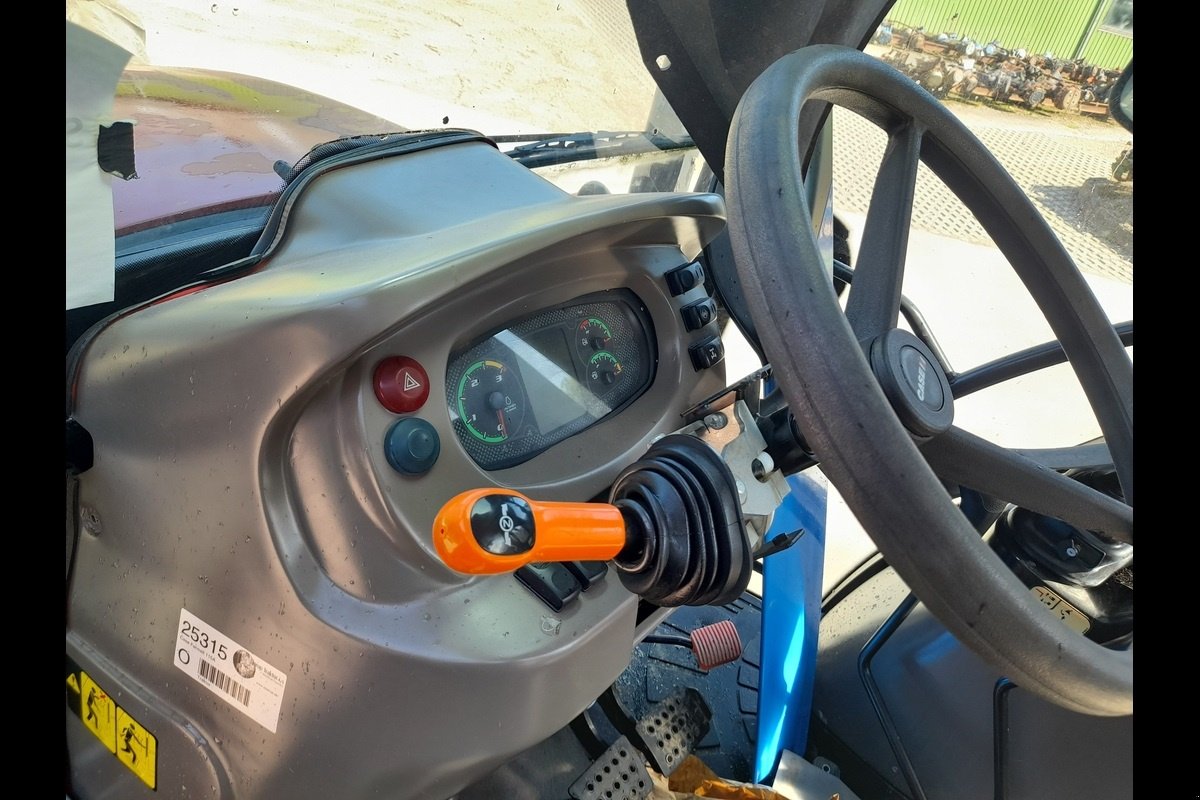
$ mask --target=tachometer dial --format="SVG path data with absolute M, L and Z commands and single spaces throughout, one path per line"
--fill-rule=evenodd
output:
M 506 364 L 494 359 L 486 359 L 474 363 L 467 368 L 459 382 L 457 397 L 457 408 L 462 422 L 471 435 L 484 442 L 494 444 L 502 443 L 522 430 L 527 405 L 523 388 L 515 373 Z
M 588 382 L 591 389 L 597 396 L 602 395 L 608 391 L 619 379 L 623 369 L 621 364 L 612 353 L 605 351 L 600 351 L 590 357 L 588 365 Z
M 594 352 L 607 350 L 612 337 L 612 332 L 610 328 L 601 318 L 593 316 L 581 320 L 577 327 L 577 346 L 584 359 L 590 358 Z

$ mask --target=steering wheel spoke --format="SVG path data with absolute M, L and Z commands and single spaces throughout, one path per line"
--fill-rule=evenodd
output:
M 859 341 L 866 344 L 897 325 L 918 166 L 920 161 L 922 130 L 913 120 L 907 120 L 890 131 L 886 149 L 875 181 L 855 271 L 855 278 L 848 297 L 846 315 Z
M 986 495 L 1010 502 L 1033 511 L 1058 518 L 1074 527 L 1094 531 L 1108 538 L 1132 544 L 1133 509 L 1115 498 L 1072 479 L 1020 452 L 1001 447 L 956 426 L 923 444 L 922 451 L 935 473 L 944 480 L 974 489 Z M 1089 445 L 1083 460 L 1096 461 L 1095 447 Z M 1061 460 L 1068 454 L 1063 450 L 1042 452 Z
M 1113 460 L 1106 444 L 1102 440 L 1073 446 L 1056 448 L 1013 448 L 1012 452 L 1053 470 L 1113 468 Z

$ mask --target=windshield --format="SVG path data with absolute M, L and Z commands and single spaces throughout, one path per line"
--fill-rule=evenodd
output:
M 117 87 L 113 118 L 132 120 L 137 179 L 111 181 L 118 272 L 134 256 L 173 246 L 189 246 L 205 235 L 246 238 L 224 255 L 229 262 L 245 254 L 293 168 L 314 146 L 340 137 L 465 127 L 488 135 L 500 149 L 571 194 L 710 190 L 712 174 L 650 75 L 670 63 L 643 63 L 628 12 L 622 0 L 540 0 L 516 3 L 493 0 L 435 4 L 396 0 L 225 0 L 198 3 L 179 0 L 69 0 L 67 18 L 121 45 L 132 55 Z M 895 5 L 864 49 L 922 83 L 977 134 L 1020 182 L 1086 274 L 1116 285 L 1122 301 L 1111 312 L 1116 322 L 1132 317 L 1132 150 L 1128 133 L 1104 116 L 1101 88 L 1131 47 L 1131 40 L 1098 28 L 1072 61 L 1025 49 L 1056 43 L 1013 33 L 1004 40 L 1013 52 L 973 52 L 991 17 L 976 11 L 955 34 L 935 32 L 928 9 L 907 0 Z M 857 248 L 885 138 L 879 129 L 843 109 L 833 111 L 832 192 L 839 223 L 848 227 L 844 260 Z M 985 228 L 922 167 L 913 228 L 940 237 L 933 245 L 910 242 L 911 296 L 941 332 L 954 326 L 937 311 L 945 277 L 920 285 L 918 267 L 951 241 L 991 248 Z M 989 349 L 978 334 L 961 337 L 968 349 L 948 344 L 952 361 L 975 364 L 1050 338 L 1035 309 L 1007 306 L 1002 317 L 1026 334 Z M 956 270 L 979 259 L 957 251 L 945 259 Z
M 532 3 L 500 2 L 496 0 L 450 4 L 407 2 L 309 2 L 258 0 L 206 3 L 153 0 L 125 0 L 111 8 L 124 8 L 145 32 L 145 47 L 140 59 L 150 65 L 192 67 L 253 75 L 323 95 L 414 130 L 449 125 L 472 128 L 491 134 L 528 134 L 613 128 L 640 128 L 646 124 L 655 87 L 642 64 L 628 18 L 619 5 L 603 6 L 560 0 Z M 593 90 L 599 82 L 610 88 L 603 94 Z
M 480 130 L 507 152 L 547 137 L 584 132 L 649 132 L 651 137 L 640 149 L 674 147 L 689 140 L 645 69 L 624 4 L 598 4 L 560 0 L 532 3 L 485 1 L 457 4 L 243 0 L 198 3 L 175 0 L 69 0 L 68 18 L 113 40 L 133 54 L 118 87 L 113 117 L 133 120 L 138 180 L 114 181 L 115 228 L 120 235 L 194 215 L 263 206 L 284 186 L 279 175 L 316 144 L 346 136 L 453 127 Z M 577 192 L 591 176 L 579 175 L 562 188 Z M 541 158 L 536 166 L 563 160 Z

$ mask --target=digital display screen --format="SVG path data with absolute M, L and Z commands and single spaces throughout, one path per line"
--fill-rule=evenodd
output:
M 537 431 L 549 433 L 589 413 L 597 418 L 610 409 L 588 407 L 596 405 L 596 401 L 585 385 L 577 379 L 575 364 L 564 332 L 561 327 L 546 329 L 522 338 L 507 330 L 496 336 L 497 340 L 505 344 L 514 355 L 529 397 L 539 399 L 529 403 L 529 413 L 533 416 Z
M 526 342 L 564 372 L 576 378 L 575 363 L 571 351 L 571 344 L 567 338 L 566 333 L 562 327 L 546 328 L 525 338 Z

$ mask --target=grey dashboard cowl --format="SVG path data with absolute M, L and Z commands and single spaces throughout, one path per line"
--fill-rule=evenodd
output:
M 346 167 L 321 176 L 291 202 L 277 246 L 253 273 L 116 318 L 92 337 L 76 374 L 74 416 L 94 437 L 95 466 L 79 477 L 79 502 L 104 520 L 101 536 L 81 535 L 69 595 L 68 652 L 163 715 L 207 731 L 215 753 L 163 740 L 159 784 L 170 794 L 210 773 L 209 758 L 223 763 L 234 796 L 442 797 L 561 727 L 612 681 L 626 665 L 635 633 L 636 598 L 608 579 L 556 616 L 508 576 L 468 579 L 441 566 L 430 545 L 430 523 L 441 503 L 461 490 L 491 483 L 512 486 L 546 499 L 591 499 L 657 435 L 678 428 L 680 411 L 725 384 L 721 369 L 695 373 L 685 353 L 689 341 L 716 330 L 685 332 L 676 309 L 703 292 L 669 298 L 661 275 L 693 258 L 724 225 L 723 201 L 711 194 L 568 196 L 484 143 L 467 143 Z M 369 389 L 371 368 L 384 355 L 399 352 L 421 360 L 437 388 L 452 348 L 519 315 L 617 286 L 636 292 L 654 323 L 659 366 L 652 386 L 625 411 L 515 468 L 483 474 L 456 445 L 438 391 L 418 414 L 440 430 L 444 455 L 422 478 L 401 477 L 388 468 L 379 443 L 393 416 L 375 403 Z M 192 681 L 171 662 L 182 607 L 288 673 L 277 733 L 270 733 Z

